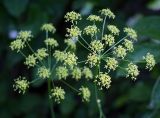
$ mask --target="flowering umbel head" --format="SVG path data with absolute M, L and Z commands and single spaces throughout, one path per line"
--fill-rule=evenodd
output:
M 66 67 L 60 66 L 56 68 L 56 75 L 58 79 L 67 79 L 65 78 L 69 75 L 68 70 Z
M 16 39 L 20 39 L 25 42 L 26 41 L 30 41 L 33 36 L 31 32 L 32 31 L 20 31 L 17 36 Z
M 109 70 L 107 71 L 114 70 L 118 67 L 118 61 L 114 58 L 108 57 L 106 61 L 106 63 L 105 68 Z
M 59 45 L 57 41 L 53 38 L 48 38 L 43 42 L 47 45 L 45 46 L 49 46 L 53 48 L 58 46 Z
M 80 78 L 81 80 L 82 73 L 80 68 L 77 67 L 73 69 L 72 73 L 71 73 L 73 78 L 78 81 Z
M 136 41 L 137 39 L 137 35 L 136 31 L 131 28 L 124 28 L 124 32 L 128 35 L 127 36 Z
M 80 90 L 79 95 L 81 95 L 83 103 L 84 102 L 89 102 L 90 101 L 90 97 L 91 95 L 90 91 L 87 87 L 83 87 L 83 85 L 79 90 L 79 92 Z
M 99 30 L 96 25 L 89 25 L 91 26 L 86 26 L 84 29 L 84 34 L 89 35 L 92 37 L 96 35 L 96 34 Z
M 94 22 L 101 22 L 102 20 L 103 19 L 99 16 L 95 15 L 89 15 L 87 19 L 88 20 Z
M 29 67 L 27 68 L 34 67 L 37 63 L 37 59 L 36 61 L 37 58 L 32 54 L 33 55 L 28 55 L 30 56 L 26 57 L 26 61 L 23 63 Z
M 20 93 L 24 94 L 29 87 L 29 83 L 26 79 L 25 77 L 20 77 L 22 76 L 18 77 L 15 81 L 15 84 L 13 86 L 14 90 L 19 92 Z
M 82 19 L 80 14 L 73 11 L 69 12 L 63 17 L 67 20 L 65 20 L 66 22 L 71 21 L 69 22 L 75 23 L 73 22 L 77 23 L 77 21 Z
M 44 66 L 38 68 L 38 73 L 37 73 L 39 77 L 40 78 L 44 79 L 48 79 L 50 77 L 51 73 L 49 69 Z
M 11 50 L 13 51 L 14 50 L 18 52 L 20 52 L 20 50 L 21 50 L 25 47 L 25 43 L 20 39 L 15 39 L 17 40 L 12 41 L 10 45 Z
M 144 55 L 143 58 L 146 62 L 146 69 L 149 69 L 149 71 L 152 70 L 156 63 L 155 58 L 154 60 L 154 55 L 153 55 L 149 53 L 147 53 L 145 57 Z
M 92 72 L 88 67 L 84 67 L 83 71 L 82 72 L 82 73 L 87 80 L 94 78 L 93 77 L 93 73 Z
M 64 89 L 63 89 L 60 87 L 54 87 L 52 90 L 51 88 L 50 99 L 54 99 L 55 101 L 55 102 L 59 104 L 61 101 L 65 99 L 65 93 Z
M 96 76 L 96 78 L 95 82 L 96 82 L 99 87 L 100 85 L 100 89 L 104 88 L 108 89 L 111 85 L 111 77 L 106 73 L 104 73 L 100 72 L 99 75 Z
M 51 33 L 55 33 L 56 31 L 55 26 L 54 28 L 53 24 L 49 23 L 47 24 L 43 24 L 41 28 L 42 31 L 51 32 Z
M 134 64 L 131 62 L 130 64 L 129 62 L 127 69 L 126 67 L 127 75 L 126 77 L 131 77 L 131 79 L 136 80 L 136 79 L 139 74 L 138 66 Z
M 103 9 L 100 11 L 101 15 L 103 15 L 109 18 L 110 18 L 114 19 L 115 17 L 114 13 L 109 9 L 107 8 L 108 9 Z

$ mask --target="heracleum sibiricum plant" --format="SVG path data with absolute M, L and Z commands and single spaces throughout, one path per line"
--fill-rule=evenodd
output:
M 19 77 L 15 80 L 14 89 L 20 93 L 24 94 L 32 83 L 36 82 L 42 79 L 48 81 L 48 90 L 50 103 L 50 107 L 53 115 L 53 103 L 52 99 L 57 103 L 61 103 L 62 100 L 65 100 L 65 95 L 66 93 L 62 86 L 57 86 L 54 81 L 58 79 L 58 80 L 77 92 L 77 95 L 81 96 L 83 102 L 89 102 L 92 94 L 87 86 L 82 84 L 79 88 L 75 88 L 65 81 L 69 75 L 78 82 L 81 78 L 85 78 L 87 82 L 93 82 L 95 88 L 97 104 L 100 112 L 100 117 L 105 117 L 100 106 L 101 102 L 97 94 L 97 87 L 99 88 L 98 90 L 107 89 L 111 88 L 112 78 L 110 75 L 110 71 L 115 71 L 119 68 L 122 68 L 126 73 L 126 77 L 136 80 L 139 73 L 138 67 L 135 62 L 129 61 L 126 57 L 127 53 L 132 53 L 134 50 L 134 44 L 137 40 L 137 36 L 136 31 L 129 27 L 125 27 L 123 31 L 125 35 L 122 39 L 118 38 L 121 32 L 114 24 L 106 24 L 106 19 L 111 20 L 115 20 L 115 15 L 108 9 L 103 9 L 98 12 L 101 15 L 89 15 L 86 20 L 90 22 L 90 24 L 81 29 L 78 26 L 79 21 L 82 19 L 82 15 L 73 11 L 67 13 L 64 17 L 66 22 L 70 22 L 71 26 L 68 28 L 66 28 L 66 37 L 65 42 L 68 46 L 63 50 L 57 50 L 57 48 L 60 44 L 55 40 L 53 36 L 56 31 L 55 27 L 51 24 L 46 24 L 42 25 L 41 30 L 45 32 L 46 37 L 44 40 L 44 47 L 36 50 L 33 50 L 29 43 L 32 41 L 33 36 L 31 31 L 20 31 L 17 36 L 16 40 L 12 41 L 10 45 L 11 50 L 15 51 L 23 55 L 25 59 L 24 64 L 29 68 L 37 67 L 37 74 L 39 79 L 30 82 L 24 77 Z M 74 49 L 76 49 L 76 44 L 78 43 L 88 51 L 88 55 L 85 60 L 79 60 Z M 146 61 L 146 69 L 152 70 L 156 63 L 153 55 L 149 53 L 142 57 L 144 63 Z M 128 67 L 120 67 L 119 64 L 121 61 L 125 61 L 127 63 Z M 23 51 L 29 48 L 31 52 L 29 55 L 24 54 Z M 101 27 L 96 26 L 97 22 L 101 22 Z M 87 36 L 91 38 L 91 40 L 85 39 L 84 36 Z M 94 75 L 92 72 L 93 69 L 97 71 Z M 105 68 L 104 72 L 101 71 L 101 68 Z M 84 63 L 84 67 L 78 65 Z M 106 63 L 102 66 L 102 62 Z M 51 61 L 55 59 L 57 61 Z

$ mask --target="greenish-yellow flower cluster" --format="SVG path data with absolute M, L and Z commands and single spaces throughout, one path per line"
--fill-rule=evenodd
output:
M 58 42 L 53 38 L 48 38 L 44 41 L 46 45 L 46 46 L 50 46 L 50 47 L 54 48 L 58 46 Z
M 49 69 L 43 66 L 38 68 L 38 73 L 37 73 L 39 77 L 40 78 L 44 79 L 48 79 L 50 77 L 51 73 Z
M 93 77 L 93 73 L 92 72 L 88 67 L 84 67 L 83 71 L 82 72 L 82 73 L 87 80 L 94 78 Z
M 25 77 L 20 77 L 22 76 L 18 77 L 15 81 L 15 84 L 13 86 L 14 90 L 19 92 L 20 93 L 24 94 L 29 87 L 29 81 L 27 81 Z
M 124 32 L 128 35 L 127 36 L 136 41 L 137 39 L 137 35 L 136 31 L 131 28 L 124 28 Z
M 131 62 L 130 64 L 129 62 L 127 69 L 126 67 L 127 75 L 126 77 L 131 77 L 131 79 L 136 80 L 136 79 L 139 74 L 138 66 L 134 64 Z
M 123 59 L 125 58 L 123 57 L 125 57 L 127 53 L 126 54 L 126 49 L 122 47 L 124 46 L 120 45 L 119 46 L 114 48 L 113 54 L 117 55 L 115 56 Z
M 65 78 L 69 75 L 68 70 L 66 67 L 60 66 L 56 68 L 56 75 L 58 79 L 67 79 Z
M 91 25 L 84 28 L 84 34 L 89 35 L 92 37 L 96 35 L 99 30 L 96 25 Z
M 105 41 L 105 44 L 110 46 L 114 44 L 115 43 L 115 39 L 113 35 L 110 34 L 108 35 L 105 34 L 102 39 L 103 40 Z
M 103 15 L 109 18 L 110 18 L 114 19 L 115 17 L 114 13 L 109 9 L 107 8 L 108 9 L 103 9 L 100 11 L 101 15 Z
M 81 80 L 82 73 L 80 68 L 76 67 L 77 68 L 74 68 L 71 74 L 72 74 L 72 78 L 76 78 L 74 79 L 78 81 L 80 78 Z
M 118 66 L 118 62 L 114 57 L 112 58 L 113 57 L 108 57 L 106 61 L 106 63 L 105 68 L 109 70 L 107 71 L 113 70 L 114 71 Z
M 74 23 L 75 20 L 75 22 L 82 19 L 80 14 L 73 11 L 70 12 L 69 12 L 63 17 L 67 20 L 65 20 L 66 22 L 70 21 L 70 22 Z
M 55 102 L 59 104 L 61 101 L 65 99 L 65 93 L 64 89 L 63 89 L 60 87 L 56 87 L 52 89 L 51 88 L 50 99 L 54 98 Z
M 91 42 L 90 45 L 91 50 L 95 52 L 99 52 L 98 53 L 104 50 L 104 44 L 101 44 L 103 43 L 99 40 L 95 40 Z
M 38 58 L 36 59 L 42 60 L 46 57 L 48 56 L 47 49 L 43 48 L 39 49 L 38 49 L 36 53 L 35 52 L 35 56 Z
M 41 30 L 44 31 L 54 33 L 56 32 L 56 28 L 52 25 L 54 24 L 49 23 L 47 24 L 42 25 Z
M 153 55 L 149 53 L 147 53 L 145 57 L 144 55 L 143 58 L 146 62 L 146 69 L 152 70 L 156 63 L 155 58 L 154 60 L 154 55 Z
M 26 57 L 26 61 L 23 63 L 29 67 L 27 68 L 33 67 L 37 64 L 36 57 L 32 54 L 33 55 L 28 55 L 30 56 Z
M 80 90 L 79 95 L 81 95 L 83 103 L 84 102 L 89 102 L 90 101 L 90 97 L 91 95 L 90 90 L 86 87 L 82 86 L 79 90 L 79 92 Z
M 104 87 L 105 88 L 108 89 L 111 85 L 111 77 L 106 73 L 104 73 L 100 72 L 99 75 L 98 74 L 96 78 L 98 78 L 94 81 L 96 82 L 98 86 L 100 86 L 101 91 Z
M 102 20 L 103 19 L 99 16 L 95 15 L 89 15 L 87 19 L 87 20 L 95 22 L 101 22 Z
M 108 25 L 107 27 L 110 32 L 114 35 L 119 35 L 120 31 L 116 26 L 112 25 Z

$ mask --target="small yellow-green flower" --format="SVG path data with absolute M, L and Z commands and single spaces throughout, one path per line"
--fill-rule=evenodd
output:
M 136 31 L 131 28 L 124 28 L 124 31 L 127 35 L 129 37 L 136 41 L 137 39 L 137 35 Z
M 143 58 L 146 62 L 146 69 L 152 70 L 156 63 L 154 56 L 155 55 L 153 55 L 149 53 L 147 53 L 145 57 L 144 55 Z
M 81 79 L 82 73 L 80 68 L 77 67 L 73 69 L 71 75 L 72 73 L 72 77 L 77 80 Z
M 110 71 L 111 70 L 115 70 L 118 66 L 118 61 L 113 57 L 114 58 L 108 57 L 106 61 L 106 63 L 105 68 L 109 70 Z
M 108 25 L 107 27 L 110 32 L 114 35 L 119 35 L 120 30 L 114 25 Z
M 99 16 L 95 15 L 89 15 L 87 19 L 87 20 L 95 22 L 101 22 L 102 20 L 103 19 Z
M 32 31 L 20 31 L 17 36 L 17 37 L 15 38 L 20 39 L 25 42 L 26 41 L 30 41 L 33 36 L 31 32 Z
M 58 46 L 58 42 L 53 38 L 46 38 L 48 39 L 44 40 L 44 43 L 47 45 L 45 46 L 49 46 L 53 48 Z
M 47 23 L 49 24 L 43 24 L 41 28 L 42 32 L 43 31 L 54 33 L 56 32 L 56 28 L 54 27 L 52 23 Z
M 33 67 L 37 64 L 36 59 L 37 58 L 33 55 L 28 55 L 30 56 L 26 57 L 26 61 L 23 63 L 29 67 L 27 68 Z
M 36 74 L 40 77 L 38 78 L 47 79 L 50 77 L 51 73 L 49 69 L 43 66 L 38 68 L 38 73 Z
M 63 89 L 60 87 L 56 87 L 52 89 L 51 88 L 50 99 L 52 99 L 52 97 L 55 101 L 55 102 L 59 104 L 61 101 L 65 99 L 65 93 L 64 89 Z
M 74 23 L 74 20 L 76 24 L 77 22 L 77 21 L 82 19 L 80 14 L 73 11 L 70 12 L 69 12 L 63 17 L 67 20 L 65 20 L 66 22 L 70 21 L 70 22 Z
M 56 61 L 60 61 L 60 62 L 64 61 L 67 55 L 66 53 L 62 51 L 56 50 L 53 55 L 56 60 Z
M 80 90 L 79 95 L 81 95 L 83 103 L 84 102 L 89 102 L 90 101 L 90 97 L 91 95 L 90 91 L 87 87 L 83 87 L 83 85 L 79 90 L 79 92 Z
M 68 67 L 72 68 L 77 65 L 77 59 L 78 59 L 76 55 L 74 53 L 68 52 L 67 51 L 66 56 L 64 62 L 65 67 L 66 66 L 70 66 Z
M 13 41 L 12 41 L 10 45 L 11 50 L 13 51 L 14 50 L 18 52 L 24 48 L 25 47 L 24 43 L 21 39 L 17 39 Z
M 84 68 L 82 72 L 82 73 L 87 80 L 92 79 L 93 78 L 93 74 L 91 70 L 89 68 L 85 67 Z
M 39 49 L 38 49 L 36 53 L 35 52 L 35 56 L 38 58 L 36 59 L 42 60 L 46 57 L 48 56 L 47 49 L 43 48 Z
M 138 66 L 132 63 L 129 63 L 127 69 L 126 67 L 127 75 L 126 77 L 131 77 L 131 79 L 136 80 L 136 79 L 139 74 Z
M 91 66 L 89 67 L 97 66 L 95 65 L 99 64 L 100 59 L 99 55 L 98 55 L 95 53 L 90 53 L 87 58 L 87 62 L 85 63 L 87 63 Z
M 69 29 L 70 28 L 67 28 L 67 32 L 66 37 L 70 37 L 69 38 L 75 37 L 75 38 L 79 36 L 80 34 L 81 36 L 81 31 L 77 26 L 73 26 Z
M 97 25 L 91 25 L 84 28 L 84 34 L 89 35 L 92 37 L 96 35 L 96 33 L 100 30 L 95 26 Z
M 114 19 L 115 17 L 114 13 L 109 9 L 107 8 L 108 9 L 103 9 L 100 11 L 101 15 L 103 15 L 109 18 L 110 18 Z
M 124 48 L 120 45 L 119 46 L 114 48 L 113 54 L 114 54 L 118 57 L 123 59 L 126 55 L 127 53 L 126 54 L 126 49 Z
M 134 48 L 133 46 L 133 42 L 127 39 L 124 39 L 124 44 L 123 42 L 125 49 L 126 47 L 127 51 L 133 52 Z
M 67 79 L 65 78 L 69 75 L 68 70 L 66 67 L 60 66 L 56 68 L 56 75 L 58 79 Z
M 109 45 L 110 46 L 114 44 L 115 43 L 115 39 L 113 35 L 109 34 L 108 36 L 107 34 L 103 36 L 102 40 L 104 40 L 106 45 Z
M 18 77 L 15 81 L 14 79 L 15 83 L 13 86 L 14 90 L 19 92 L 20 93 L 24 94 L 29 87 L 29 81 L 27 81 L 25 77 L 20 77 L 22 76 Z
M 101 44 L 103 43 L 99 40 L 94 40 L 90 43 L 90 47 L 92 51 L 96 52 L 100 52 L 104 50 L 104 44 Z
M 94 81 L 96 82 L 98 86 L 100 86 L 101 91 L 103 87 L 104 88 L 108 89 L 111 85 L 111 78 L 107 73 L 103 73 L 101 71 L 97 77 L 95 78 L 98 78 Z

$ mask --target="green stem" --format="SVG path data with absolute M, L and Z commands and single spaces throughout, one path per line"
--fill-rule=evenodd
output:
M 77 41 L 85 48 L 89 51 L 92 52 L 92 51 L 85 46 L 84 46 L 83 42 L 82 44 L 79 40 Z
M 54 110 L 53 107 L 53 103 L 52 99 L 49 98 L 49 96 L 51 92 L 51 78 L 49 78 L 48 81 L 48 96 L 50 108 L 51 114 L 51 118 L 55 118 Z
M 104 30 L 106 22 L 106 16 L 105 16 L 102 28 L 102 33 L 101 40 L 103 38 Z
M 75 91 L 79 93 L 79 91 L 75 88 L 66 82 L 62 80 L 60 81 Z
M 99 113 L 99 118 L 105 118 L 105 116 L 102 109 L 100 99 L 98 98 L 97 87 L 95 83 L 95 94 L 96 102 L 98 107 Z M 100 63 L 96 68 L 95 76 L 96 74 L 97 76 L 100 72 Z

